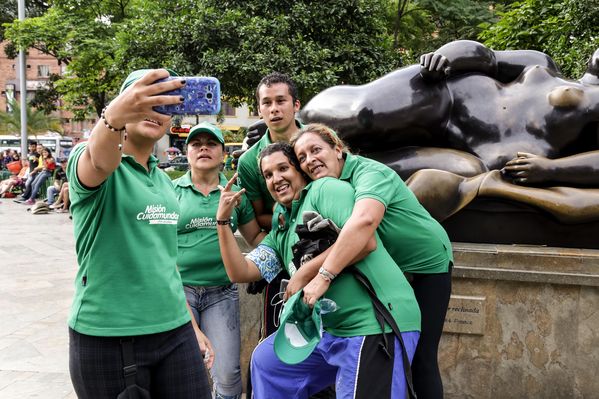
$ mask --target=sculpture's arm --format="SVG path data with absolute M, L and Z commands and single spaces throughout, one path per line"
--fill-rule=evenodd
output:
M 508 162 L 502 170 L 503 174 L 517 184 L 528 185 L 532 185 L 540 183 L 553 183 L 566 186 L 571 185 L 599 186 L 599 149 L 562 158 L 554 159 L 550 159 L 529 153 L 519 152 L 516 158 Z
M 467 73 L 477 72 L 487 75 L 505 83 L 515 80 L 526 67 L 532 65 L 540 65 L 551 69 L 559 73 L 559 69 L 552 59 L 545 54 L 537 51 L 527 50 L 494 51 L 475 41 L 461 40 L 451 42 L 441 47 L 432 53 L 425 54 L 420 58 L 421 74 L 425 79 L 431 79 L 454 76 Z

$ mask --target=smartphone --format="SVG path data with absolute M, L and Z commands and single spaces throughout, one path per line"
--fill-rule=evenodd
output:
M 280 284 L 280 288 L 279 292 L 284 293 L 286 290 L 287 286 L 289 282 L 289 280 L 287 279 L 282 279 Z
M 179 89 L 163 93 L 163 95 L 174 95 L 184 97 L 183 103 L 177 104 L 164 105 L 153 107 L 157 112 L 169 115 L 214 115 L 219 113 L 221 105 L 220 96 L 220 84 L 219 80 L 213 77 L 170 77 L 156 82 L 176 80 L 186 80 L 185 86 Z

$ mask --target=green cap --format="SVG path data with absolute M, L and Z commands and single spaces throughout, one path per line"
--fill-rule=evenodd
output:
M 280 325 L 276 333 L 274 341 L 274 349 L 275 353 L 280 360 L 287 364 L 296 364 L 301 362 L 308 358 L 320 341 L 322 334 L 322 322 L 320 310 L 320 301 L 317 301 L 312 310 L 302 299 L 303 291 L 299 291 L 287 300 L 283 308 L 280 318 Z
M 222 144 L 224 145 L 225 141 L 222 132 L 218 127 L 211 123 L 205 121 L 201 123 L 192 127 L 189 133 L 185 142 L 186 145 L 196 136 L 201 133 L 207 133 L 211 135 L 215 138 Z
M 140 79 L 147 73 L 152 70 L 150 69 L 139 69 L 141 70 L 136 70 L 130 73 L 123 83 L 119 91 L 119 95 L 121 93 L 131 85 L 135 82 Z M 179 76 L 176 71 L 166 68 L 165 69 L 169 72 L 170 76 Z

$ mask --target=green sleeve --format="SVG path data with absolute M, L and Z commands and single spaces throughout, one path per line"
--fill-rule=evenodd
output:
M 238 225 L 243 225 L 248 223 L 252 220 L 255 219 L 255 215 L 253 207 L 247 197 L 243 194 L 239 208 L 238 219 Z
M 92 195 L 98 191 L 98 188 L 93 188 L 91 189 L 86 187 L 79 181 L 77 173 L 77 166 L 81 156 L 85 150 L 87 144 L 86 142 L 78 144 L 71 152 L 67 166 L 67 178 L 69 182 L 69 193 L 71 197 L 71 202 L 78 202 Z
M 246 189 L 246 196 L 251 201 L 262 199 L 260 188 L 260 180 L 261 176 L 259 174 L 257 162 L 252 152 L 248 152 L 241 157 L 239 161 L 237 173 L 238 173 L 238 185 Z
M 362 199 L 367 198 L 375 199 L 380 202 L 386 207 L 395 200 L 398 184 L 403 184 L 395 172 L 389 169 L 389 173 L 378 168 L 368 168 L 365 166 L 356 172 L 350 182 L 355 190 L 355 200 L 356 202 Z

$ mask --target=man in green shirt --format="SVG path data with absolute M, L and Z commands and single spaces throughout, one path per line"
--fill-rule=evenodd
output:
M 246 189 L 246 195 L 253 205 L 259 225 L 266 231 L 271 230 L 274 201 L 268 191 L 264 180 L 258 168 L 258 156 L 261 151 L 270 144 L 276 142 L 289 142 L 291 137 L 302 126 L 295 119 L 295 113 L 299 111 L 300 107 L 297 88 L 294 82 L 286 75 L 275 72 L 264 77 L 260 82 L 256 90 L 256 98 L 259 109 L 259 114 L 268 128 L 264 136 L 239 158 L 238 169 L 239 185 Z
M 259 109 L 259 114 L 268 128 L 262 138 L 240 157 L 238 165 L 238 182 L 241 187 L 245 188 L 247 197 L 251 201 L 259 226 L 266 231 L 271 231 L 273 208 L 275 203 L 267 189 L 265 181 L 259 170 L 258 163 L 258 156 L 263 149 L 274 142 L 289 142 L 292 135 L 298 131 L 301 126 L 299 122 L 295 120 L 295 115 L 300 109 L 297 86 L 287 75 L 277 72 L 273 72 L 262 79 L 256 88 L 256 98 Z M 270 282 L 266 287 L 264 295 L 265 308 L 263 316 L 262 337 L 266 337 L 275 331 L 278 319 L 279 309 L 271 304 L 274 297 L 278 294 L 281 280 L 288 277 L 287 272 L 283 272 Z M 257 293 L 261 291 L 265 282 L 251 283 L 248 292 Z

